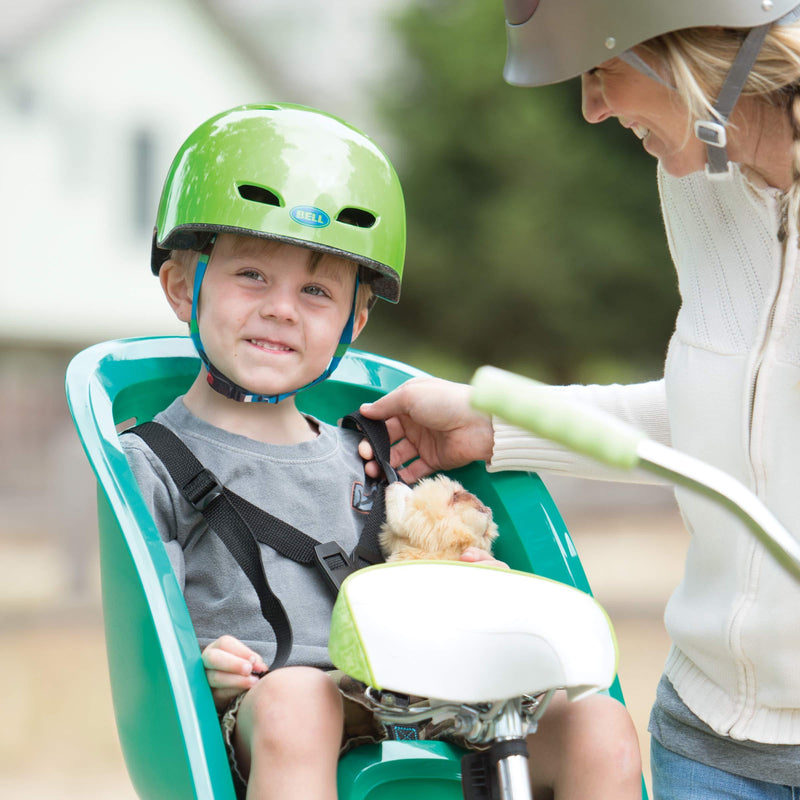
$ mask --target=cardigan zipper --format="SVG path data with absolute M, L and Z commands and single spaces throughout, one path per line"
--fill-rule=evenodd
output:
M 778 239 L 783 246 L 779 267 L 777 287 L 771 303 L 770 309 L 759 350 L 758 357 L 755 363 L 749 389 L 748 428 L 748 459 L 753 470 L 754 488 L 758 493 L 759 479 L 753 463 L 753 429 L 755 421 L 755 414 L 758 389 L 758 383 L 767 350 L 770 343 L 778 304 L 782 294 L 785 275 L 786 247 L 788 224 L 788 205 L 779 201 L 778 211 L 780 216 Z
M 747 454 L 753 480 L 753 491 L 760 496 L 762 488 L 763 460 L 760 454 L 754 451 L 754 441 L 760 434 L 756 420 L 759 394 L 759 381 L 764 379 L 762 371 L 765 364 L 767 352 L 772 342 L 774 325 L 780 300 L 783 296 L 786 273 L 786 257 L 788 222 L 788 209 L 782 202 L 779 206 L 780 221 L 778 239 L 783 246 L 779 266 L 776 290 L 772 299 L 749 388 L 748 431 Z M 745 692 L 736 719 L 729 728 L 730 733 L 752 716 L 754 709 L 754 697 L 755 677 L 752 663 L 745 657 L 739 638 L 744 617 L 752 605 L 761 562 L 764 554 L 753 541 L 750 548 L 747 570 L 746 588 L 731 619 L 729 643 L 738 656 L 745 683 Z

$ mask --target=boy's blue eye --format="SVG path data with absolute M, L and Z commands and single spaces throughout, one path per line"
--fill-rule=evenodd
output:
M 255 270 L 242 270 L 239 274 L 244 277 L 249 278 L 255 280 L 261 280 L 262 278 L 261 274 Z

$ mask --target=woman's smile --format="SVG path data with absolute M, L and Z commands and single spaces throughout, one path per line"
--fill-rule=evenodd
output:
M 582 76 L 583 114 L 587 121 L 595 123 L 614 117 L 624 127 L 631 130 L 642 143 L 645 150 L 660 161 L 665 170 L 676 176 L 682 176 L 703 169 L 705 162 L 705 148 L 691 132 L 689 109 L 680 100 L 674 91 L 646 76 L 619 58 L 614 58 L 604 63 Z

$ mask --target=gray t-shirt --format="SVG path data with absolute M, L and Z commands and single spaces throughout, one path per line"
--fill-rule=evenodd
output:
M 317 438 L 294 445 L 270 445 L 227 432 L 193 416 L 179 398 L 154 419 L 176 433 L 202 463 L 225 487 L 321 542 L 337 541 L 348 554 L 354 549 L 371 506 L 374 482 L 365 477 L 362 460 L 356 450 L 361 435 L 313 420 L 320 428 Z M 275 650 L 274 632 L 262 616 L 256 592 L 228 550 L 199 513 L 186 502 L 161 462 L 139 436 L 125 435 L 120 438 L 141 492 L 160 532 L 182 590 L 201 648 L 225 634 L 237 637 L 271 663 Z M 330 667 L 327 645 L 333 596 L 315 567 L 292 562 L 262 543 L 260 552 L 269 584 L 282 603 L 291 622 L 294 641 L 289 663 Z
M 719 735 L 695 715 L 683 702 L 666 676 L 662 677 L 657 689 L 656 701 L 650 717 L 649 730 L 652 735 L 666 749 L 706 765 L 737 775 L 756 780 L 788 786 L 800 786 L 800 745 L 778 745 L 747 741 L 739 741 Z

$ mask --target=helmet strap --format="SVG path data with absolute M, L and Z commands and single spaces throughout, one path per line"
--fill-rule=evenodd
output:
M 240 402 L 262 402 L 274 404 L 293 396 L 301 391 L 327 379 L 340 363 L 353 339 L 357 295 L 360 283 L 357 269 L 350 313 L 331 361 L 323 373 L 313 381 L 301 387 L 282 394 L 270 395 L 253 393 L 235 383 L 212 364 L 204 349 L 199 332 L 198 311 L 200 289 L 212 252 L 216 239 L 216 234 L 200 254 L 195 271 L 190 326 L 190 335 L 194 345 L 207 371 L 207 383 L 216 391 L 225 397 Z
M 713 108 L 713 118 L 709 120 L 698 120 L 695 124 L 695 136 L 706 145 L 707 158 L 706 173 L 709 178 L 715 180 L 725 179 L 732 173 L 727 155 L 726 123 L 738 99 L 760 51 L 767 33 L 773 23 L 766 23 L 750 30 L 746 36 L 728 73 Z
M 712 120 L 697 120 L 694 127 L 696 137 L 706 145 L 707 159 L 706 172 L 709 178 L 716 180 L 727 178 L 731 173 L 727 153 L 726 123 L 741 93 L 743 87 L 760 51 L 767 33 L 773 23 L 766 23 L 750 30 L 743 41 L 714 104 L 712 108 Z M 646 76 L 671 89 L 676 88 L 664 79 L 637 54 L 631 49 L 620 54 L 619 58 Z M 795 12 L 791 12 L 786 18 L 796 22 Z
M 620 54 L 619 58 L 649 78 L 671 89 L 676 89 L 673 85 L 667 81 L 660 75 L 643 59 L 632 49 L 629 49 Z

